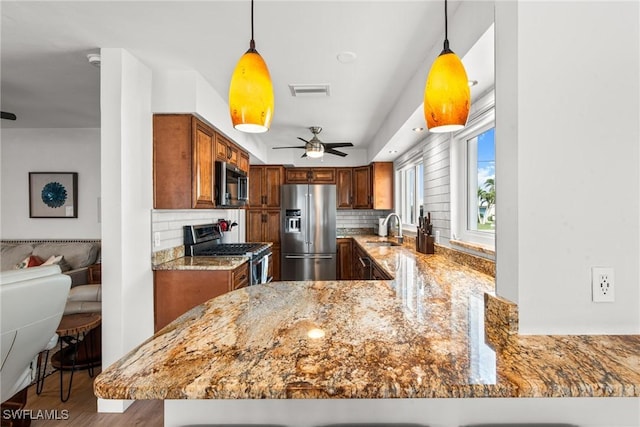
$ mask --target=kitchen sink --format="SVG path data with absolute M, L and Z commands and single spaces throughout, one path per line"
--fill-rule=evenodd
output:
M 379 246 L 401 246 L 401 244 L 395 242 L 387 241 L 366 241 L 365 243 L 372 245 Z

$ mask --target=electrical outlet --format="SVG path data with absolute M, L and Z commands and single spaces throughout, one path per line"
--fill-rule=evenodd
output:
M 154 247 L 156 247 L 160 246 L 160 234 L 159 232 L 155 232 L 154 235 Z
M 592 302 L 614 302 L 615 300 L 614 272 L 613 268 L 607 267 L 592 267 Z

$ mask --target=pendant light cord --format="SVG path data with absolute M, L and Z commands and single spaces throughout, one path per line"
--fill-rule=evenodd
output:
M 254 31 L 254 2 L 255 1 L 251 0 L 251 34 L 250 47 L 249 51 L 255 52 Z
M 444 50 L 442 51 L 450 51 L 449 47 L 448 34 L 448 23 L 447 4 L 447 0 L 444 1 L 444 6 L 445 26 L 445 31 Z

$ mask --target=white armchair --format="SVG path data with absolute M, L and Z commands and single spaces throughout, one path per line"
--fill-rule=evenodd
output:
M 55 344 L 57 340 L 56 331 L 64 311 L 72 279 L 67 275 L 62 274 L 58 265 L 12 270 L 0 272 L 1 335 L 0 346 L 1 363 L 0 374 L 0 402 L 4 402 L 29 385 L 32 379 L 31 362 L 42 350 Z

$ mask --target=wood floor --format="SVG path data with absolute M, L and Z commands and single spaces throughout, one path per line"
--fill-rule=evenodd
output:
M 34 419 L 31 424 L 32 427 L 48 426 L 81 427 L 89 426 L 106 427 L 135 426 L 162 427 L 164 418 L 163 413 L 164 409 L 163 401 L 152 400 L 148 401 L 136 401 L 123 414 L 115 414 L 97 413 L 97 400 L 93 393 L 92 385 L 93 379 L 89 377 L 87 371 L 77 371 L 74 375 L 71 395 L 68 401 L 64 403 L 60 401 L 59 388 L 60 384 L 59 372 L 55 372 L 46 378 L 45 385 L 42 393 L 38 397 L 34 386 L 29 386 L 27 402 L 25 409 L 30 409 L 35 417 L 38 410 L 49 411 L 56 411 L 59 417 L 63 414 L 63 410 L 68 410 L 68 420 L 52 420 Z M 64 381 L 68 379 L 66 371 Z

